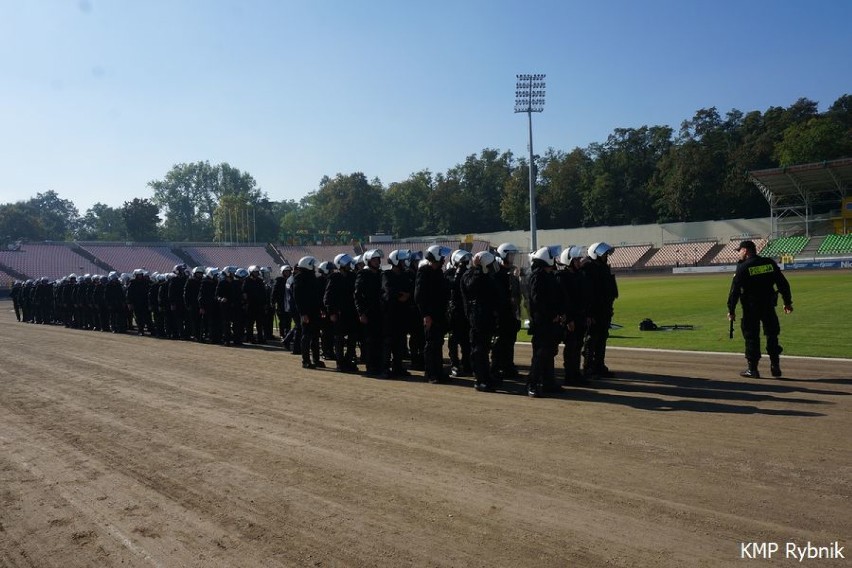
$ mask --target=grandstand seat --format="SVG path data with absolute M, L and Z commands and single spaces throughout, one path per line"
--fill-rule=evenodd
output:
M 153 272 L 171 272 L 175 265 L 183 263 L 182 259 L 175 255 L 168 246 L 144 246 L 117 244 L 102 244 L 78 243 L 80 247 L 111 267 L 118 272 L 130 272 L 135 269 L 140 268 Z
M 724 248 L 715 255 L 713 259 L 710 260 L 710 264 L 735 264 L 739 259 L 738 252 L 739 243 L 744 239 L 740 238 L 734 238 L 727 243 Z M 750 239 L 754 242 L 759 253 L 763 250 L 767 243 L 767 239 L 751 237 Z
M 852 233 L 849 234 L 841 235 L 834 234 L 826 236 L 825 238 L 819 246 L 817 253 L 821 255 L 836 254 L 852 254 Z
M 770 240 L 766 246 L 761 252 L 761 255 L 775 258 L 784 255 L 790 255 L 794 256 L 802 251 L 810 239 L 803 235 L 795 235 L 797 236 L 781 237 Z
M 645 263 L 645 267 L 686 266 L 696 265 L 716 245 L 716 241 L 701 241 L 699 242 L 686 242 L 665 244 Z
M 0 263 L 30 278 L 48 277 L 50 279 L 57 279 L 72 273 L 82 273 L 99 274 L 105 272 L 86 258 L 78 254 L 65 244 L 32 244 L 28 243 L 21 246 L 19 250 L 11 251 L 6 250 L 0 251 Z

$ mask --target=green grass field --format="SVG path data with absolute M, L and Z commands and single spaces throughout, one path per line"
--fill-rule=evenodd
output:
M 618 277 L 620 297 L 615 304 L 614 321 L 624 328 L 611 331 L 609 346 L 709 351 L 742 352 L 743 343 L 738 320 L 735 325 L 734 339 L 729 339 L 726 302 L 733 274 L 710 275 L 674 275 L 647 277 Z M 785 355 L 836 357 L 852 357 L 852 272 L 845 270 L 817 272 L 786 272 L 793 296 L 794 312 L 785 316 L 779 305 L 778 311 L 782 329 L 780 340 Z M 650 317 L 657 325 L 691 324 L 696 328 L 691 331 L 639 331 L 639 322 Z M 522 330 L 519 340 L 528 340 L 529 336 Z M 737 317 L 741 317 L 741 310 L 738 306 Z

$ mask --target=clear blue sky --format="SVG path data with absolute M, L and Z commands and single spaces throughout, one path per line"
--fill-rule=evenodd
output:
M 97 201 L 116 207 L 135 197 L 152 197 L 146 182 L 162 178 L 176 162 L 226 162 L 252 175 L 272 200 L 297 199 L 316 189 L 322 176 L 359 171 L 388 185 L 424 168 L 441 173 L 487 147 L 527 154 L 527 115 L 513 113 L 516 73 L 547 73 L 546 108 L 533 117 L 535 150 L 569 150 L 604 140 L 616 128 L 679 124 L 701 108 L 716 106 L 723 115 L 733 108 L 746 111 L 788 106 L 802 96 L 819 102 L 821 111 L 852 89 L 852 2 L 845 0 L 589 1 L 407 0 L 0 0 L 0 203 L 23 200 L 50 189 L 75 203 L 82 214 Z

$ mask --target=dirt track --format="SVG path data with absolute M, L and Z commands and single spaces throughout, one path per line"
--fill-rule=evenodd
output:
M 413 380 L 389 382 L 300 368 L 298 358 L 271 347 L 230 348 L 16 323 L 6 301 L 0 309 L 0 566 L 653 566 L 742 565 L 740 542 L 765 541 L 847 545 L 845 556 L 852 557 L 852 384 L 849 360 L 782 359 L 788 379 L 744 381 L 737 376 L 742 357 L 613 350 L 608 361 L 619 377 L 553 398 L 532 400 L 520 395 L 476 393 L 467 381 L 444 387 Z M 529 347 L 518 345 L 516 361 L 529 361 Z

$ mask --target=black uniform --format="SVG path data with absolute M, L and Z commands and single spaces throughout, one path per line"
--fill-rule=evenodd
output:
M 493 275 L 497 292 L 497 324 L 491 356 L 492 360 L 491 372 L 496 376 L 515 378 L 518 374 L 514 362 L 514 349 L 520 325 L 518 313 L 519 289 L 512 267 L 503 266 Z
M 303 368 L 315 368 L 321 363 L 319 355 L 319 340 L 318 333 L 322 308 L 316 275 L 313 270 L 296 268 L 292 290 L 297 312 L 301 323 L 301 351 Z
M 566 385 L 581 381 L 581 356 L 584 338 L 586 333 L 590 293 L 584 273 L 571 267 L 556 272 L 557 280 L 562 288 L 565 300 L 564 350 L 563 355 L 564 381 Z
M 266 339 L 264 325 L 264 317 L 266 312 L 267 300 L 267 293 L 265 284 L 261 278 L 256 276 L 250 276 L 242 281 L 242 292 L 246 307 L 246 338 L 252 343 L 265 343 Z M 255 336 L 255 327 L 257 331 L 257 336 Z
M 356 274 L 354 297 L 357 313 L 362 322 L 363 346 L 367 375 L 379 375 L 382 371 L 383 348 L 382 343 L 382 310 L 381 306 L 382 290 L 382 272 L 378 269 L 373 269 L 367 266 L 362 269 Z
M 126 292 L 126 303 L 132 311 L 136 322 L 136 326 L 138 335 L 143 335 L 146 326 L 153 335 L 150 317 L 151 312 L 149 304 L 149 283 L 142 275 L 134 277 L 129 283 Z
M 585 376 L 596 377 L 606 377 L 613 376 L 605 364 L 606 344 L 614 310 L 614 302 L 618 297 L 618 290 L 615 278 L 605 258 L 593 259 L 587 257 L 581 266 L 592 294 L 589 305 L 589 315 L 591 320 L 584 343 L 584 353 L 583 368 Z
M 492 390 L 499 385 L 499 378 L 492 375 L 490 371 L 489 358 L 489 353 L 496 328 L 496 306 L 497 291 L 492 277 L 483 271 L 481 267 L 474 266 L 468 269 L 463 276 L 461 288 L 465 307 L 465 312 L 469 322 L 470 334 L 471 354 L 475 379 L 475 387 L 479 390 Z
M 193 273 L 192 277 L 188 278 L 185 283 L 183 293 L 183 303 L 186 309 L 187 326 L 190 334 L 196 341 L 201 341 L 202 337 L 201 324 L 201 316 L 199 308 L 199 291 L 201 286 L 202 278 L 201 273 Z
M 445 278 L 441 269 L 428 265 L 420 268 L 417 273 L 414 296 L 416 305 L 423 319 L 431 317 L 431 324 L 429 328 L 421 321 L 425 336 L 424 351 L 424 366 L 426 379 L 432 382 L 445 382 L 447 378 L 443 368 L 443 352 L 444 336 L 448 328 L 447 316 L 450 296 L 449 284 Z
M 292 344 L 288 343 L 287 337 L 292 327 L 292 313 L 288 311 L 287 292 L 287 279 L 283 276 L 278 276 L 274 280 L 270 296 L 272 306 L 278 319 L 279 334 L 283 343 L 285 348 L 290 348 Z
M 538 266 L 535 260 L 529 282 L 531 331 L 533 352 L 530 372 L 527 381 L 528 395 L 537 396 L 544 392 L 553 392 L 559 389 L 555 382 L 554 369 L 554 361 L 562 335 L 560 319 L 565 313 L 564 293 L 554 273 L 543 266 Z
M 402 361 L 404 356 L 406 341 L 411 315 L 411 298 L 413 294 L 412 283 L 405 269 L 398 271 L 392 269 L 382 272 L 382 302 L 384 342 L 383 361 L 383 372 L 389 376 L 403 376 L 407 374 Z
M 751 370 L 756 374 L 758 361 L 761 357 L 760 342 L 760 327 L 762 323 L 766 339 L 766 351 L 773 367 L 773 375 L 780 376 L 780 369 L 776 374 L 782 349 L 778 341 L 780 326 L 775 309 L 779 292 L 782 297 L 785 306 L 792 306 L 791 290 L 788 281 L 774 260 L 754 254 L 738 264 L 727 301 L 728 313 L 734 314 L 737 303 L 741 302 L 743 310 L 741 321 L 741 328 L 745 342 L 745 355 Z
M 353 372 L 358 370 L 355 360 L 355 347 L 357 338 L 358 316 L 354 299 L 355 281 L 356 275 L 348 269 L 342 269 L 329 275 L 324 294 L 324 305 L 329 319 L 334 319 L 333 325 L 334 333 L 334 352 L 338 370 L 346 372 Z

